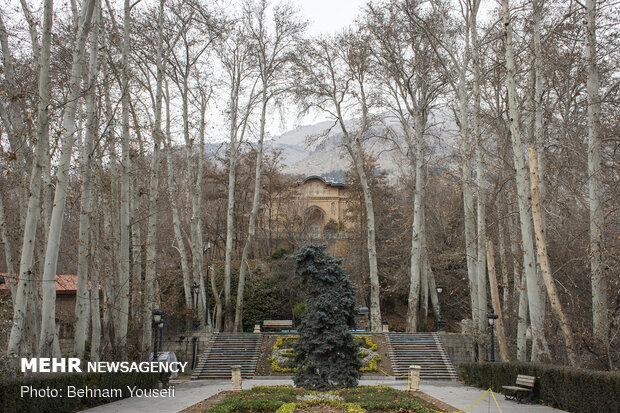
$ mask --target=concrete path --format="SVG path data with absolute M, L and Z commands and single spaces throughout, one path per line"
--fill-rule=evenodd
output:
M 121 400 L 86 410 L 83 412 L 92 413 L 176 413 L 222 391 L 231 390 L 231 381 L 220 381 L 206 380 L 186 382 L 175 385 L 175 397 L 141 398 L 135 397 Z M 464 409 L 470 406 L 484 394 L 483 390 L 465 386 L 455 382 L 428 381 L 421 384 L 421 391 L 435 398 L 460 409 Z M 502 413 L 560 413 L 564 411 L 544 406 L 527 404 L 518 404 L 513 401 L 505 400 L 502 394 L 495 394 Z M 244 380 L 243 389 L 249 389 L 258 385 L 271 385 L 292 384 L 292 379 L 259 377 L 251 380 Z M 360 381 L 360 385 L 383 385 L 405 390 L 407 381 L 378 378 L 367 378 Z M 490 394 L 488 394 L 474 406 L 467 410 L 468 413 L 500 413 L 492 398 L 489 410 L 489 400 Z
M 433 382 L 422 382 L 420 386 L 420 390 L 425 393 L 448 404 L 460 409 L 465 409 L 475 403 L 486 391 L 479 389 L 467 386 L 454 382 L 443 382 L 435 381 Z M 495 397 L 498 403 L 502 413 L 560 413 L 564 411 L 545 406 L 534 404 L 518 404 L 516 401 L 506 400 L 503 394 L 495 393 Z M 499 413 L 500 411 L 494 401 L 489 392 L 474 406 L 466 410 L 469 413 Z

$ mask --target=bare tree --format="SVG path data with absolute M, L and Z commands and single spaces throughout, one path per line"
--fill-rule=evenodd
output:
M 424 172 L 426 163 L 424 138 L 430 111 L 445 82 L 437 69 L 438 64 L 434 53 L 428 43 L 429 39 L 421 33 L 417 21 L 412 21 L 407 8 L 415 8 L 418 4 L 414 2 L 394 2 L 384 8 L 369 7 L 369 20 L 367 24 L 376 44 L 373 51 L 382 73 L 380 80 L 387 93 L 383 103 L 397 120 L 399 128 L 395 131 L 388 125 L 394 138 L 392 140 L 398 148 L 404 137 L 404 146 L 399 152 L 405 153 L 410 162 L 410 167 L 415 177 L 411 247 L 409 295 L 406 327 L 407 331 L 417 331 L 419 317 L 418 310 L 421 295 L 423 308 L 428 308 L 428 274 L 423 242 L 425 226 L 423 210 L 426 181 Z M 428 24 L 438 16 L 430 15 L 425 17 Z M 426 311 L 423 311 L 422 319 L 426 317 Z
M 49 155 L 45 153 L 49 138 L 50 82 L 50 56 L 53 4 L 53 0 L 45 0 L 43 7 L 43 24 L 41 30 L 41 41 L 39 49 L 35 40 L 32 47 L 39 51 L 39 77 L 36 142 L 36 146 L 30 178 L 28 203 L 26 217 L 24 225 L 19 274 L 19 281 L 14 304 L 13 322 L 7 350 L 9 356 L 29 353 L 26 351 L 21 351 L 24 339 L 24 330 L 27 308 L 34 303 L 36 292 L 35 274 L 33 270 L 34 260 L 34 252 L 37 226 L 40 210 L 40 199 L 42 166 L 45 162 L 45 157 Z
M 229 108 L 227 112 L 229 119 L 229 153 L 228 157 L 229 163 L 227 216 L 224 285 L 224 331 L 232 331 L 234 327 L 231 290 L 234 222 L 236 177 L 239 152 L 247 130 L 249 117 L 257 99 L 256 88 L 259 79 L 256 73 L 256 68 L 252 67 L 250 46 L 246 29 L 239 21 L 235 27 L 232 34 L 226 41 L 220 51 L 220 58 L 226 71 L 229 90 Z
M 260 115 L 254 181 L 254 191 L 248 227 L 248 235 L 243 248 L 240 268 L 233 331 L 242 331 L 242 319 L 243 297 L 246 273 L 248 269 L 247 259 L 255 236 L 257 216 L 260 208 L 260 203 L 263 145 L 265 134 L 265 128 L 268 106 L 271 100 L 288 90 L 287 82 L 284 76 L 293 51 L 306 24 L 298 22 L 296 14 L 290 6 L 279 5 L 274 8 L 272 18 L 268 16 L 269 3 L 265 0 L 259 0 L 256 2 L 250 1 L 245 4 L 244 16 L 243 20 L 248 29 L 249 38 L 252 45 L 252 55 L 258 68 L 260 81 Z
M 95 6 L 89 53 L 89 69 L 87 85 L 86 108 L 87 115 L 86 132 L 82 143 L 80 156 L 81 194 L 79 228 L 78 255 L 78 261 L 75 311 L 76 317 L 74 344 L 74 352 L 77 358 L 83 358 L 87 336 L 90 316 L 90 305 L 91 301 L 88 287 L 89 273 L 90 237 L 91 233 L 90 224 L 91 219 L 93 187 L 92 182 L 92 158 L 94 154 L 94 145 L 98 130 L 97 104 L 96 95 L 97 86 L 99 37 L 101 8 L 99 0 L 95 0 Z M 98 290 L 94 288 L 93 293 L 98 295 Z
M 373 203 L 367 173 L 364 168 L 365 153 L 362 143 L 367 139 L 372 122 L 370 111 L 371 99 L 366 90 L 369 80 L 369 59 L 371 51 L 365 34 L 361 32 L 349 32 L 334 38 L 321 38 L 312 43 L 306 43 L 303 50 L 303 56 L 298 57 L 297 64 L 298 68 L 295 79 L 296 93 L 304 108 L 318 109 L 330 117 L 334 122 L 334 126 L 342 132 L 342 143 L 354 164 L 360 180 L 366 215 L 367 245 L 370 277 L 370 309 L 371 331 L 381 332 L 380 289 L 377 268 L 377 257 L 375 235 L 375 220 Z M 359 117 L 354 121 L 348 121 L 354 116 Z
M 603 243 L 604 211 L 603 200 L 600 126 L 601 100 L 599 90 L 600 84 L 598 66 L 596 26 L 597 0 L 586 0 L 585 4 L 586 14 L 586 40 L 585 55 L 587 67 L 588 135 L 588 179 L 590 219 L 590 261 L 592 296 L 593 330 L 595 337 L 606 345 L 609 341 L 609 327 L 607 285 L 604 273 Z
M 516 181 L 523 250 L 523 262 L 528 294 L 529 312 L 532 329 L 532 360 L 537 361 L 549 357 L 549 350 L 544 335 L 543 323 L 544 311 L 544 299 L 543 292 L 537 278 L 534 251 L 532 220 L 529 211 L 531 204 L 529 198 L 529 179 L 526 160 L 523 153 L 516 90 L 514 52 L 512 41 L 512 27 L 509 4 L 508 0 L 502 0 L 506 64 L 506 80 L 508 91 L 509 120 L 513 153 L 514 166 L 516 171 Z

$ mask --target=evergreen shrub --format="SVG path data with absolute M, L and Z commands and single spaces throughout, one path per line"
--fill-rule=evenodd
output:
M 620 405 L 620 373 L 577 369 L 564 366 L 549 365 L 534 363 L 464 363 L 460 364 L 460 374 L 465 383 L 486 389 L 491 388 L 496 392 L 502 392 L 502 385 L 514 385 L 518 374 L 528 375 L 536 377 L 533 397 L 536 402 L 555 407 L 569 412 L 578 413 L 603 412 L 617 412 Z
M 358 357 L 358 349 L 351 331 L 355 326 L 355 289 L 341 266 L 342 260 L 336 259 L 325 252 L 326 245 L 305 245 L 296 255 L 296 274 L 301 280 L 303 288 L 307 291 L 306 300 L 306 309 L 299 328 L 300 338 L 294 346 L 296 369 L 294 380 L 295 386 L 313 390 L 327 390 L 357 386 L 360 375 L 361 362 Z

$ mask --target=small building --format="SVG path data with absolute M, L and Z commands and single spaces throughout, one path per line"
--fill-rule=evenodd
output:
M 327 180 L 320 176 L 309 176 L 302 181 L 299 185 L 300 190 L 299 197 L 305 204 L 305 209 L 304 214 L 308 222 L 307 229 L 310 238 L 317 239 L 323 237 L 325 226 L 329 223 L 335 226 L 330 232 L 340 233 L 340 229 L 344 227 L 345 215 L 346 189 L 344 183 Z

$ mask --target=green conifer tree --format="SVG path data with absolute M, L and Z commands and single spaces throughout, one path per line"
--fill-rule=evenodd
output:
M 358 350 L 351 332 L 355 327 L 355 290 L 348 277 L 341 267 L 342 260 L 334 258 L 325 252 L 327 245 L 310 245 L 302 247 L 296 255 L 296 273 L 307 292 L 306 307 L 299 330 L 300 336 L 294 348 L 297 355 L 294 382 L 297 387 L 320 391 L 357 386 L 360 375 L 361 362 L 358 357 Z

